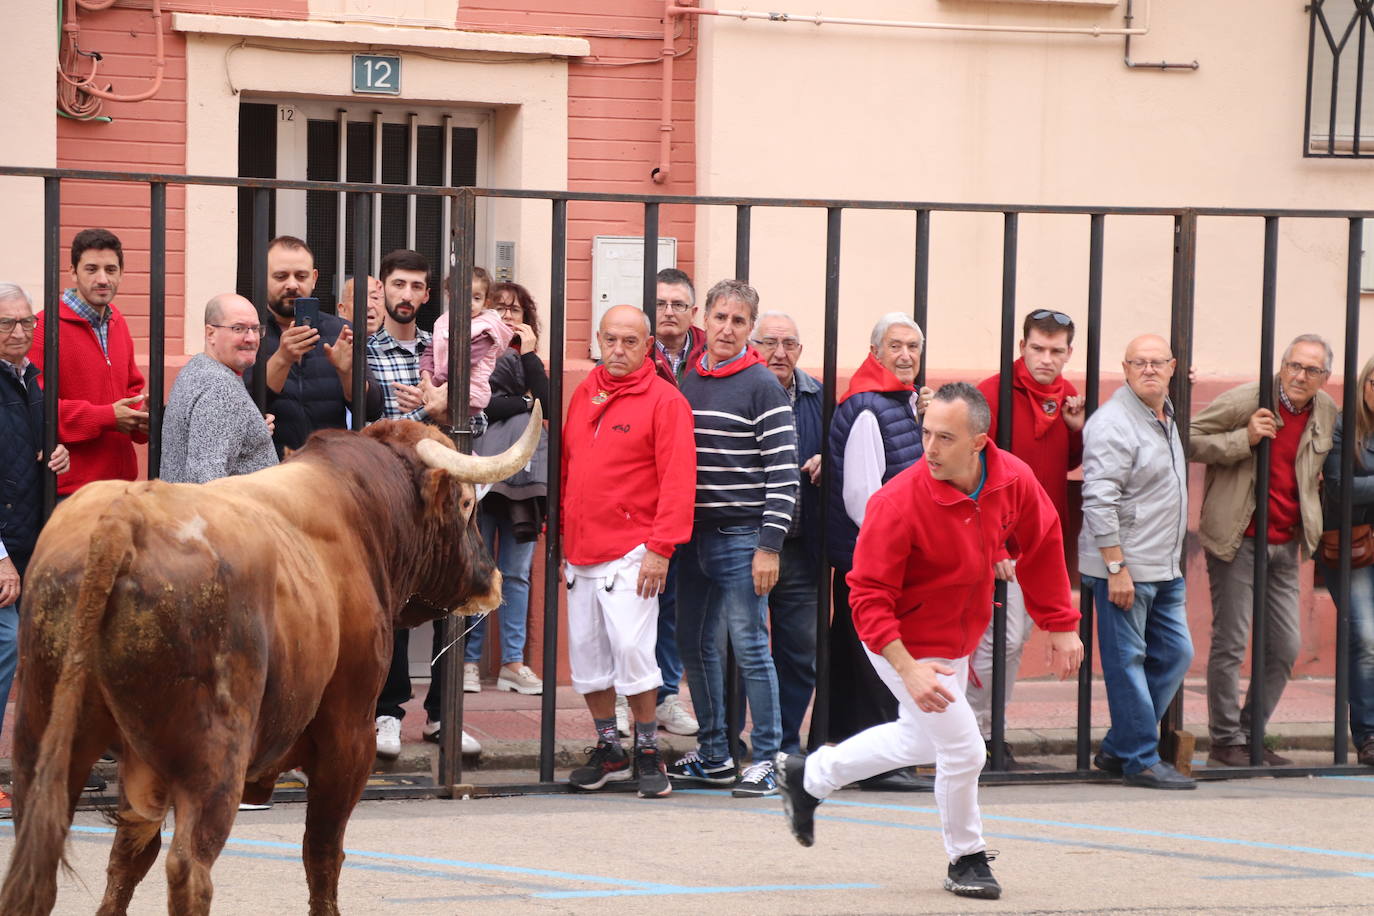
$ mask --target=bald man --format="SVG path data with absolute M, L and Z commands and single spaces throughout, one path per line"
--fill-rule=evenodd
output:
M 178 374 L 164 416 L 162 430 L 162 459 L 160 475 L 166 481 L 202 483 L 222 477 L 249 473 L 278 463 L 272 441 L 272 416 L 260 413 L 243 382 L 242 373 L 256 361 L 262 330 L 257 309 L 249 300 L 229 292 L 213 297 L 205 307 L 205 351 L 193 357 Z
M 1185 585 L 1180 560 L 1188 520 L 1187 465 L 1167 389 L 1176 364 L 1167 341 L 1153 334 L 1139 336 L 1129 343 L 1122 365 L 1127 383 L 1089 419 L 1084 429 L 1082 528 L 1079 546 L 1080 568 L 1085 583 L 1093 589 L 1099 624 L 1099 644 L 1112 724 L 1094 761 L 1099 769 L 1121 776 L 1125 785 L 1159 789 L 1194 789 L 1197 783 L 1159 758 L 1157 726 L 1180 686 L 1193 656 L 1185 605 Z

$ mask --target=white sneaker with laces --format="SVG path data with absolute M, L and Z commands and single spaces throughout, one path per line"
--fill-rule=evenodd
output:
M 513 670 L 503 666 L 497 680 L 497 690 L 512 691 L 526 695 L 541 695 L 543 686 L 542 682 L 527 665 L 522 665 Z
M 461 737 L 461 753 L 472 755 L 480 754 L 482 749 L 479 741 L 464 730 Z
M 437 721 L 427 720 L 422 729 L 422 736 L 424 740 L 438 744 L 441 740 L 441 723 Z M 478 740 L 471 736 L 464 730 L 461 734 L 461 753 L 473 755 L 481 754 L 481 746 Z
M 481 681 L 478 663 L 465 663 L 463 667 L 463 690 L 467 693 L 480 693 L 481 689 Z
M 630 726 L 630 718 L 628 700 L 626 697 L 617 695 L 615 711 L 618 734 L 622 737 L 629 737 L 631 733 Z
M 376 720 L 376 755 L 381 758 L 394 759 L 400 755 L 401 747 L 401 723 L 398 718 L 390 716 L 378 716 Z
M 669 694 L 657 708 L 656 715 L 660 727 L 673 734 L 688 736 L 697 734 L 699 727 L 697 720 L 686 710 L 677 694 Z

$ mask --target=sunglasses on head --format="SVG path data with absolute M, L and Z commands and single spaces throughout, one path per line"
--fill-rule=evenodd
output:
M 1070 326 L 1073 322 L 1071 317 L 1061 312 L 1045 309 L 1041 309 L 1031 313 L 1029 317 L 1033 320 L 1039 321 L 1048 318 L 1052 318 L 1055 322 L 1061 326 Z

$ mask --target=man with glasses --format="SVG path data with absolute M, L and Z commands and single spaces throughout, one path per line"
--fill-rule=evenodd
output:
M 272 416 L 263 417 L 241 380 L 242 373 L 255 362 L 262 331 L 255 305 L 241 296 L 227 293 L 214 296 L 205 307 L 205 351 L 196 355 L 179 371 L 164 414 L 162 430 L 162 457 L 160 476 L 169 482 L 203 483 L 224 477 L 250 473 L 278 463 L 272 440 Z
M 1300 561 L 1315 553 L 1323 527 L 1318 475 L 1331 446 L 1338 405 L 1321 389 L 1330 374 L 1333 356 L 1330 346 L 1317 334 L 1296 336 L 1284 352 L 1273 386 L 1275 410 L 1259 408 L 1259 381 L 1227 391 L 1191 420 L 1188 458 L 1208 465 L 1199 533 L 1206 555 L 1213 609 L 1213 622 L 1207 676 L 1211 762 L 1226 766 L 1250 766 L 1250 741 L 1263 739 L 1263 728 L 1281 697 L 1300 649 L 1299 592 Z M 1240 668 L 1246 657 L 1253 607 L 1255 538 L 1255 450 L 1262 439 L 1271 439 L 1267 529 L 1268 579 L 1265 596 L 1266 652 L 1261 671 L 1250 674 L 1263 680 L 1263 702 L 1256 723 L 1249 690 L 1242 708 L 1239 697 Z M 1264 765 L 1286 765 L 1292 762 L 1265 747 Z M 1252 721 L 1260 734 L 1251 733 Z
M 1058 512 L 1064 544 L 1069 545 L 1067 474 L 1081 463 L 1083 446 L 1084 401 L 1062 372 L 1071 355 L 1075 329 L 1072 319 L 1062 312 L 1039 308 L 1024 317 L 1019 359 L 1013 365 L 1012 402 L 1006 414 L 1012 425 L 1011 452 L 1029 465 Z M 997 563 L 997 576 L 1007 581 L 1004 702 L 1010 701 L 1024 646 L 1033 630 L 1021 589 L 1015 578 L 1015 560 L 1006 556 Z M 968 695 L 991 758 L 992 671 L 994 655 L 993 628 L 989 626 L 970 662 Z M 977 385 L 992 410 L 992 436 L 997 439 L 1002 411 L 999 401 L 1001 374 L 995 374 Z M 1012 755 L 1010 745 L 1003 744 L 1006 769 L 1022 769 Z

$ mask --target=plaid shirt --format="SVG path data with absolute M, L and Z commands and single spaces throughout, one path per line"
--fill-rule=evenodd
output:
M 431 345 L 432 337 L 430 333 L 417 329 L 418 346 L 413 354 L 403 347 L 383 326 L 369 338 L 367 344 L 367 356 L 368 364 L 377 382 L 381 387 L 383 399 L 383 419 L 408 419 L 423 421 L 428 417 L 423 406 L 404 413 L 398 405 L 393 383 L 397 382 L 413 386 L 418 385 L 420 380 L 419 357 Z
M 74 313 L 88 321 L 91 325 L 97 337 L 101 347 L 108 360 L 108 331 L 111 311 L 107 306 L 103 317 L 84 301 L 74 288 L 64 290 L 61 301 L 68 306 Z

